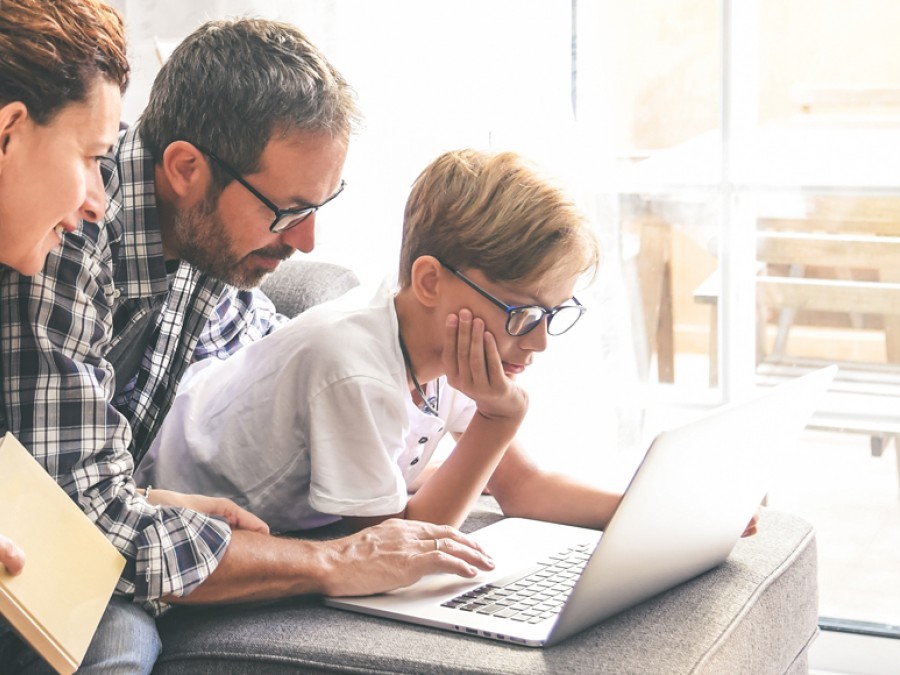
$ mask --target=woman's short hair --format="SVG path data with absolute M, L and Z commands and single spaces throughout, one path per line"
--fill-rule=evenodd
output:
M 0 0 L 0 106 L 18 100 L 25 104 L 32 118 L 39 124 L 46 124 L 68 104 L 82 102 L 99 76 L 104 76 L 125 92 L 129 78 L 124 23 L 118 11 L 98 0 Z
M 594 273 L 599 262 L 599 246 L 590 224 L 563 190 L 515 152 L 492 153 L 465 149 L 445 153 L 432 162 L 418 177 L 414 183 L 405 208 L 399 274 L 401 287 L 410 284 L 412 263 L 421 256 L 431 255 L 454 267 L 478 269 L 494 281 L 509 282 L 543 279 L 559 274 L 561 278 L 576 274 Z
M 355 94 L 342 76 L 300 30 L 290 24 L 262 19 L 239 19 L 207 22 L 179 44 L 164 64 L 153 85 L 148 105 L 140 117 L 140 138 L 158 163 L 169 144 L 178 140 L 185 140 L 211 150 L 241 173 L 252 173 L 259 169 L 260 156 L 273 135 L 300 131 L 349 137 L 359 118 Z M 218 186 L 226 185 L 231 178 L 213 168 Z

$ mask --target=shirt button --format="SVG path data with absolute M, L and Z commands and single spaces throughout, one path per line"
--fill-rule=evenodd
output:
M 418 443 L 421 444 L 427 443 L 428 439 L 429 438 L 424 436 L 419 438 Z
M 416 465 L 419 461 L 419 459 L 421 458 L 417 457 L 410 462 L 410 466 L 412 466 Z

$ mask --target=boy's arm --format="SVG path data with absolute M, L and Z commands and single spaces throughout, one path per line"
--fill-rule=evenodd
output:
M 513 440 L 488 483 L 491 493 L 497 500 L 505 515 L 543 520 L 599 529 L 606 527 L 621 497 L 619 493 L 604 490 L 561 473 L 555 473 L 542 470 L 527 456 L 518 442 Z
M 618 492 L 611 492 L 563 474 L 542 470 L 527 456 L 517 441 L 513 441 L 487 485 L 506 516 L 516 516 L 604 530 L 623 496 Z M 741 537 L 749 537 L 756 534 L 759 521 L 759 511 L 751 517 Z
M 512 441 L 488 484 L 491 493 L 497 500 L 505 515 L 543 520 L 605 530 L 621 498 L 621 493 L 604 490 L 564 474 L 544 471 L 529 459 L 517 441 Z M 756 534 L 759 517 L 758 511 L 750 520 L 742 536 L 747 537 Z
M 451 454 L 434 474 L 409 500 L 404 515 L 409 518 L 459 526 L 466 517 L 500 462 L 507 447 L 514 438 L 527 410 L 527 396 L 503 371 L 502 363 L 493 336 L 485 331 L 484 323 L 465 309 L 458 315 L 449 315 L 445 327 L 443 357 L 448 383 L 474 401 L 477 409 L 471 421 Z

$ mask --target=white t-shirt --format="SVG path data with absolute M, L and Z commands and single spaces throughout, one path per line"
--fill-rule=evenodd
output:
M 136 472 L 137 483 L 183 492 L 228 497 L 264 520 L 275 532 L 305 529 L 333 522 L 337 516 L 376 516 L 401 512 L 407 502 L 407 486 L 427 465 L 440 439 L 448 432 L 463 433 L 475 412 L 474 401 L 447 385 L 445 377 L 426 386 L 426 396 L 439 398 L 439 419 L 417 408 L 410 397 L 402 354 L 399 347 L 397 318 L 390 286 L 384 284 L 368 302 L 358 289 L 339 299 L 308 310 L 272 334 L 244 348 L 225 361 L 208 360 L 191 367 L 155 441 Z

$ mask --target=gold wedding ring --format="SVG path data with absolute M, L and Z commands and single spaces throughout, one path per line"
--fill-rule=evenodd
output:
M 438 538 L 434 539 L 435 549 L 437 551 L 441 550 L 440 549 L 440 542 Z

